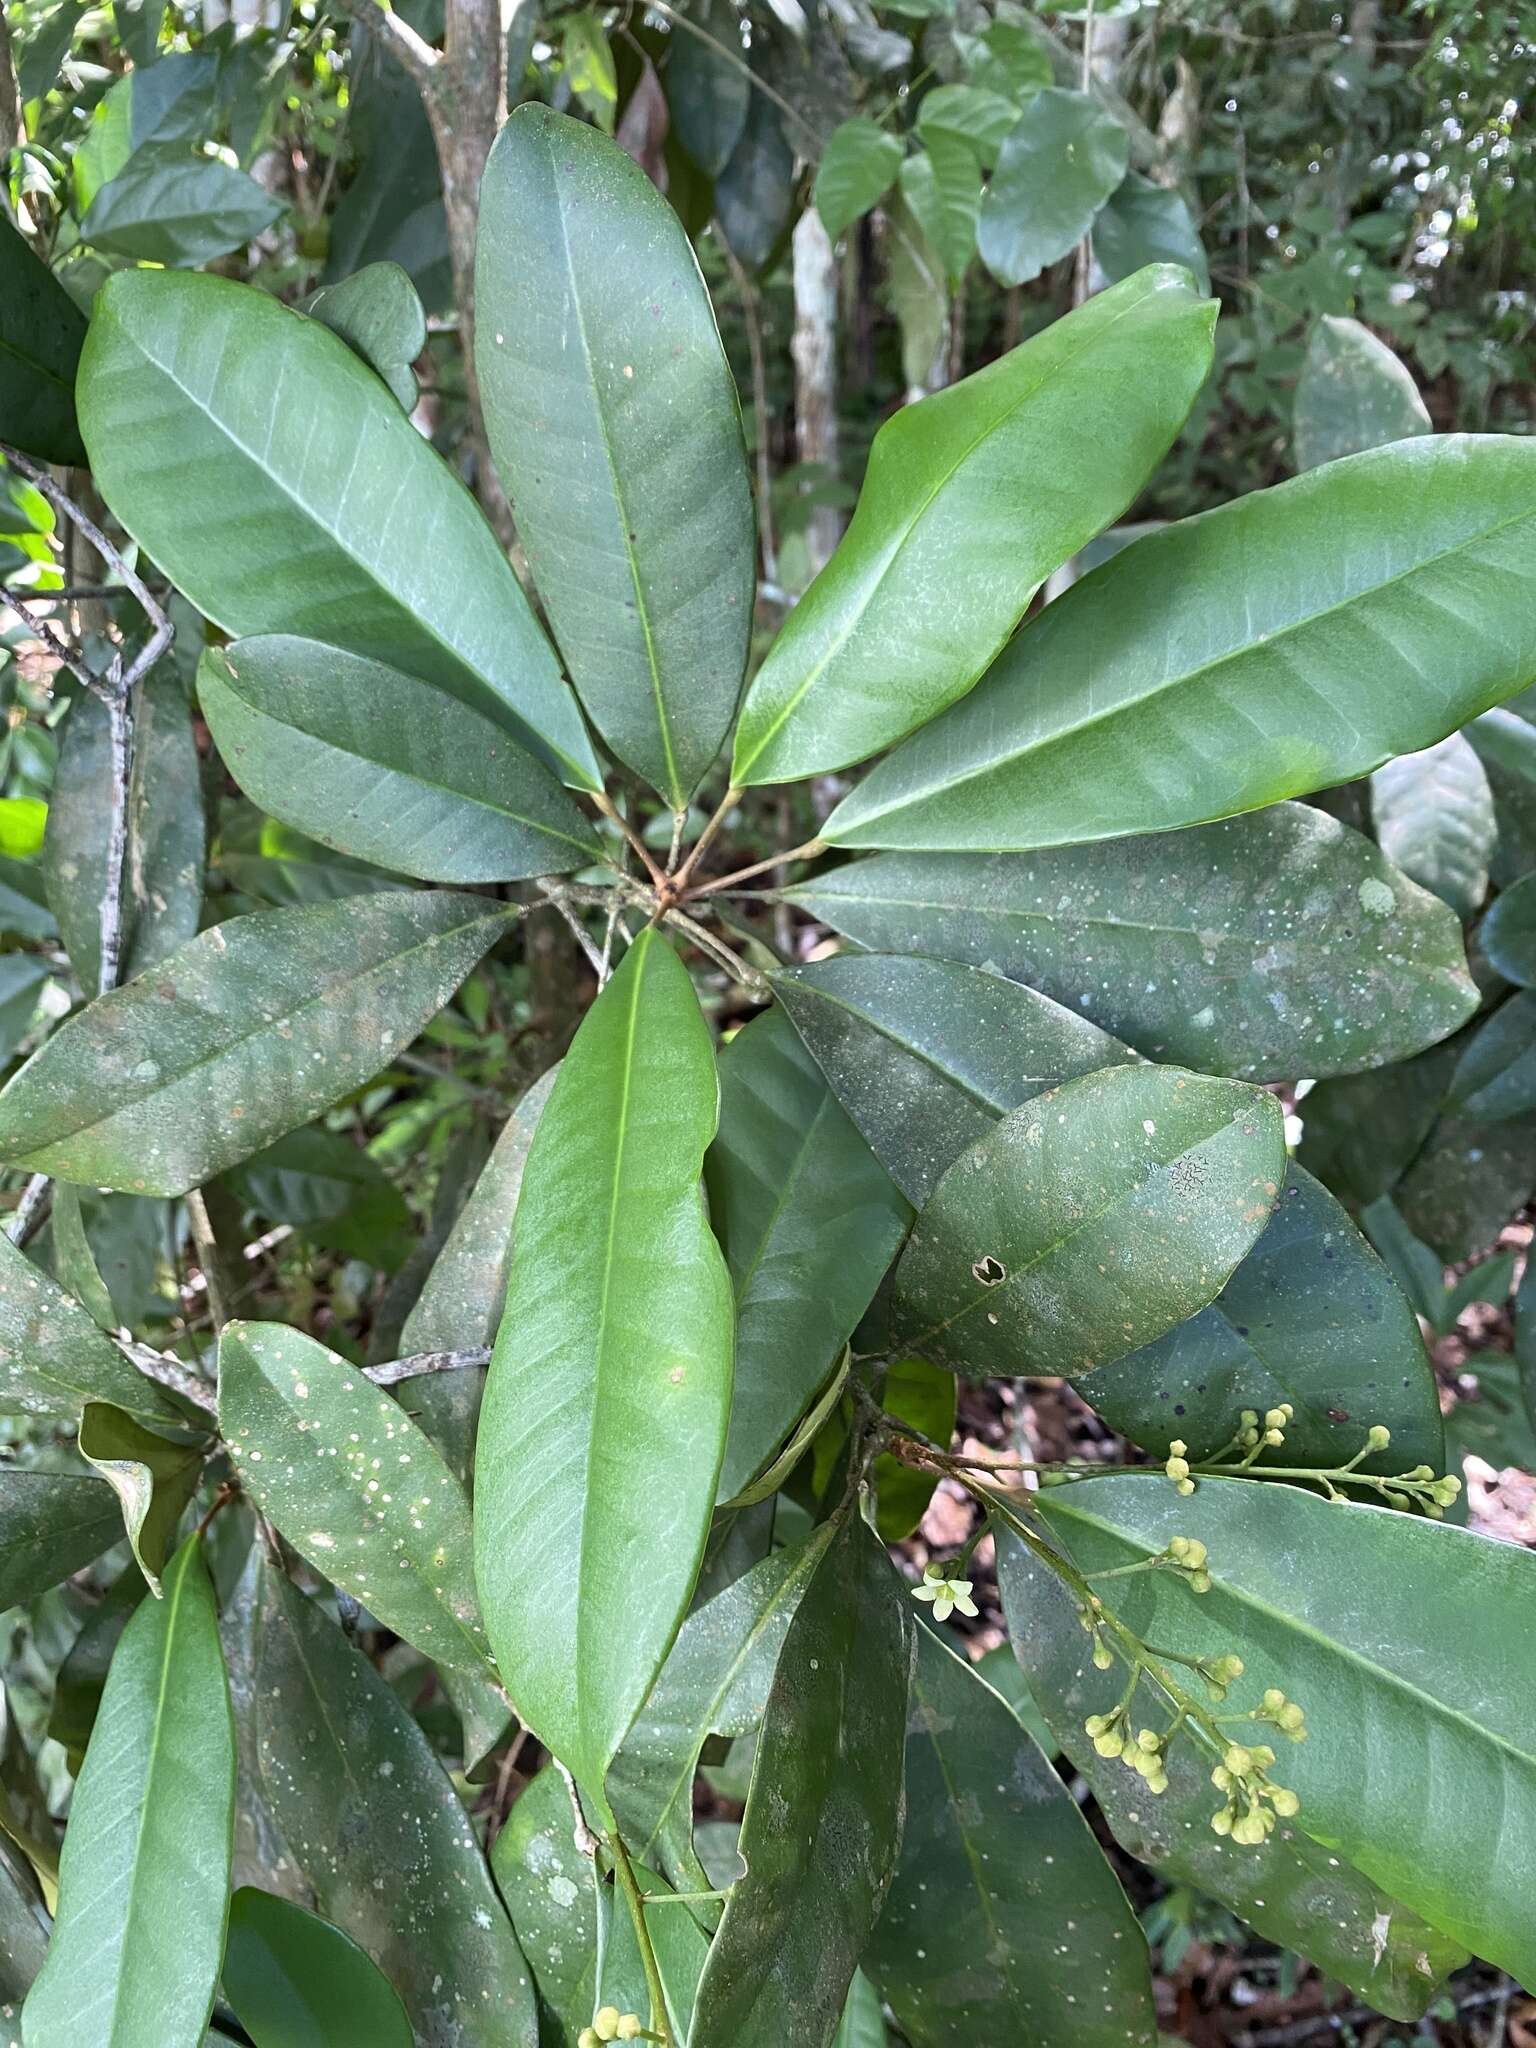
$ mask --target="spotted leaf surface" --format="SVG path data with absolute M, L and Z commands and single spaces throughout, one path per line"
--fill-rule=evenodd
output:
M 1013 1111 L 951 1167 L 920 1216 L 896 1274 L 896 1311 L 912 1349 L 970 1378 L 1023 1372 L 1085 1374 L 1158 1337 L 1212 1300 L 1269 1221 L 1285 1172 L 1283 1117 L 1277 1099 L 1255 1089 L 1170 1068 L 1125 1066 L 1082 1077 Z
M 241 1483 L 284 1536 L 326 1577 L 346 1589 L 385 1624 L 433 1660 L 475 1681 L 495 1674 L 475 1598 L 469 1504 L 464 1490 L 429 1439 L 397 1404 L 350 1365 L 302 1333 L 277 1324 L 236 1322 L 226 1325 L 220 1341 L 220 1423 Z
M 0 1411 L 25 1415 L 75 1418 L 87 1399 L 104 1399 L 139 1417 L 166 1419 L 174 1412 L 156 1383 L 137 1371 L 74 1297 L 59 1287 L 0 1232 Z

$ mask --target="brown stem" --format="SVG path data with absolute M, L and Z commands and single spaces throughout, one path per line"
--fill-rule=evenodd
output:
M 718 807 L 706 823 L 697 841 L 684 860 L 681 867 L 671 877 L 671 888 L 674 893 L 680 894 L 686 889 L 690 876 L 722 826 L 728 812 L 740 798 L 741 790 L 733 785 L 728 787 Z
M 812 839 L 793 849 L 777 853 L 757 862 L 711 881 L 697 885 L 686 893 L 685 900 L 711 894 L 767 871 L 793 862 L 813 859 L 827 850 L 824 842 L 819 839 Z
M 642 839 L 631 824 L 617 809 L 603 790 L 588 792 L 591 800 L 607 819 L 618 828 L 642 862 L 653 884 L 660 890 L 666 887 L 666 878 Z

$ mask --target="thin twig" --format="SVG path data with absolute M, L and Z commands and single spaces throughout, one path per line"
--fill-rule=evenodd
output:
M 664 912 L 665 920 L 677 926 L 702 950 L 733 979 L 760 1001 L 766 1001 L 770 993 L 767 982 L 724 941 L 673 905 Z
M 184 1199 L 214 1327 L 219 1330 L 229 1318 L 219 1271 L 220 1254 L 201 1188 L 195 1188 L 187 1192 Z
M 680 895 L 686 888 L 691 875 L 723 824 L 728 812 L 739 800 L 742 791 L 732 784 L 726 791 L 718 807 L 708 820 L 682 865 L 672 877 L 672 891 Z
M 203 1380 L 174 1358 L 132 1338 L 123 1331 L 114 1340 L 133 1365 L 147 1377 L 170 1389 L 209 1414 L 216 1414 L 216 1400 L 213 1392 Z
M 605 979 L 606 969 L 605 959 L 567 902 L 558 884 L 540 880 L 538 887 L 545 901 L 557 911 L 572 933 L 585 957 L 597 976 L 600 986 Z
M 602 1843 L 587 1823 L 582 1806 L 579 1792 L 572 1773 L 559 1758 L 554 1757 L 555 1766 L 566 1786 L 575 1822 L 573 1840 L 578 1852 L 590 1859 L 594 1859 Z
M 772 502 L 772 463 L 768 442 L 769 410 L 766 369 L 757 290 L 717 221 L 716 234 L 725 256 L 727 266 L 740 298 L 748 346 L 755 420 L 755 455 L 758 525 L 762 575 L 765 585 L 777 585 L 779 570 Z
M 135 691 L 113 691 L 106 702 L 111 760 L 105 882 L 99 913 L 100 930 L 98 992 L 103 995 L 116 987 L 120 976 L 125 939 L 124 905 L 129 863 L 129 813 L 132 782 L 136 709 Z M 113 670 L 120 673 L 120 664 L 114 656 Z
M 51 1201 L 52 1180 L 47 1174 L 37 1173 L 29 1179 L 6 1227 L 7 1238 L 18 1248 L 23 1248 L 45 1221 Z
M 711 881 L 697 885 L 687 893 L 690 899 L 713 894 L 766 871 L 798 861 L 806 861 L 817 857 L 827 850 L 825 843 L 819 839 L 812 839 L 795 848 L 772 855 L 764 859 Z
M 742 56 L 739 49 L 734 52 L 694 21 L 679 13 L 665 0 L 648 0 L 648 4 L 665 19 L 709 46 L 721 61 L 742 73 L 753 87 L 765 96 L 798 126 L 809 140 L 810 148 L 801 152 L 812 163 L 819 161 L 823 146 L 821 135 L 789 101 L 767 82 Z
M 414 1354 L 365 1369 L 365 1376 L 376 1385 L 390 1386 L 412 1378 L 440 1372 L 488 1366 L 491 1355 L 489 1347 L 472 1347 L 459 1350 L 426 1352 Z
M 591 800 L 607 819 L 619 829 L 632 848 L 639 856 L 653 884 L 659 888 L 664 884 L 665 876 L 641 838 L 630 823 L 617 809 L 604 791 L 589 791 Z
M 399 15 L 371 0 L 340 0 L 341 8 L 369 32 L 375 35 L 425 91 L 434 87 L 442 55 Z

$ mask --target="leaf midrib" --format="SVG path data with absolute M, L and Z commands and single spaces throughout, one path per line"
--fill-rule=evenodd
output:
M 733 779 L 742 779 L 777 737 L 780 730 L 853 636 L 940 492 L 945 489 L 985 441 L 1008 426 L 1017 412 L 1037 396 L 1039 392 L 1102 341 L 1122 321 L 1156 295 L 1155 290 L 1133 300 L 1075 350 L 1048 366 L 1023 392 L 966 445 L 947 470 L 943 471 L 916 507 L 887 554 L 867 596 L 830 647 L 764 731 L 750 757 L 738 763 Z M 976 681 L 990 664 L 994 655 L 988 655 L 971 678 Z M 952 702 L 964 697 L 963 690 Z
M 1528 1771 L 1536 1771 L 1536 1752 L 1524 1751 L 1500 1731 L 1481 1725 L 1466 1711 L 1436 1698 L 1410 1679 L 1374 1661 L 1340 1639 L 1327 1635 L 1320 1627 L 1273 1604 L 1217 1572 L 1213 1574 L 1217 1590 L 1244 1607 L 1250 1608 L 1346 1663 L 1355 1666 L 1386 1687 L 1408 1695 L 1425 1715 L 1457 1724 L 1476 1740 L 1500 1751 Z M 1118 1543 L 1153 1556 L 1155 1547 L 1141 1535 L 1066 1502 L 1052 1500 L 1049 1511 L 1090 1523 Z M 1276 1484 L 1281 1482 L 1216 1480 L 1213 1484 Z M 1368 1509 L 1364 1512 L 1391 1512 Z
M 969 784 L 1001 773 L 1024 759 L 1043 757 L 1049 750 L 1087 731 L 1145 711 L 1170 692 L 1181 690 L 1232 664 L 1239 663 L 1354 606 L 1363 604 L 1404 582 L 1485 543 L 1508 528 L 1536 518 L 1536 503 L 1449 546 L 1419 559 L 1394 574 L 1242 644 L 1178 674 L 1155 679 L 1145 690 L 1096 711 L 1089 711 L 1048 734 L 1007 749 L 986 762 L 921 789 L 896 796 L 881 807 L 854 814 L 853 829 L 862 830 L 888 816 L 914 806 L 946 797 Z M 828 830 L 837 823 L 835 816 L 828 821 Z M 1218 822 L 1209 818 L 1191 823 Z
M 104 1129 L 129 1110 L 179 1086 L 194 1074 L 229 1057 L 256 1038 L 271 1035 L 280 1026 L 325 1005 L 336 988 L 360 987 L 420 952 L 427 951 L 468 930 L 474 923 L 491 922 L 521 913 L 513 906 L 493 906 L 485 915 L 467 918 L 462 923 L 432 934 L 389 956 L 364 972 L 340 982 L 328 984 L 327 989 L 275 1017 L 259 1020 L 255 1026 L 179 1070 L 169 1081 L 146 1086 L 143 1092 L 118 1100 L 108 1114 L 74 1125 L 28 1146 L 26 1156 L 34 1156 L 81 1135 Z M 91 1004 L 79 1013 L 82 1020 L 89 1014 Z M 331 905 L 303 906 L 307 908 L 330 909 Z M 397 892 L 377 892 L 383 896 Z

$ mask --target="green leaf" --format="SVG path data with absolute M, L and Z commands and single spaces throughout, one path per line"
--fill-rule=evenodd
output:
M 548 1764 L 524 1787 L 492 1845 L 490 1861 L 495 1880 L 514 1922 L 536 1984 L 540 2008 L 539 2040 L 543 2048 L 576 2048 L 578 2035 L 596 2011 L 600 1893 L 604 1890 L 593 1860 L 575 1848 L 573 1815 L 567 1787 L 553 1764 Z
M 884 211 L 889 232 L 889 294 L 901 336 L 902 373 L 907 385 L 908 405 L 924 396 L 939 364 L 949 332 L 950 304 L 942 258 L 928 240 L 904 196 L 899 192 Z
M 401 1996 L 422 2048 L 537 2048 L 537 2020 L 530 1974 L 458 1795 L 419 1727 L 393 1690 L 316 1605 L 267 1568 L 256 1629 L 257 1678 L 254 1690 L 262 1781 L 275 1818 L 314 1890 L 316 1908 L 365 1949 Z
M 1134 1914 L 1070 1793 L 1011 1709 L 969 1664 L 926 1627 L 919 1630 L 906 1744 L 906 1818 L 900 1864 L 865 1963 L 913 2048 L 971 2048 L 974 2043 L 1034 2040 L 1094 2048 L 1149 2038 L 1156 2025 L 1146 1947 Z
M 931 151 L 936 135 L 963 142 L 975 155 L 982 166 L 989 169 L 996 163 L 1000 148 L 1017 123 L 1020 111 L 1015 101 L 1001 93 L 972 85 L 942 84 L 931 88 L 921 99 L 916 118 L 916 129 Z
M 76 29 L 87 10 L 87 0 L 63 0 L 37 25 L 37 31 L 29 39 L 18 66 L 19 95 L 23 108 L 30 102 L 43 99 L 52 89 L 58 79 L 60 68 L 71 49 Z
M 75 378 L 86 322 L 71 298 L 9 220 L 0 220 L 0 415 L 5 419 L 7 436 L 40 461 L 71 464 L 85 459 L 74 410 Z
M 97 1606 L 89 1613 L 58 1670 L 47 1727 L 49 1737 L 64 1747 L 72 1774 L 77 1777 L 99 1709 L 113 1656 L 129 1619 L 148 1593 L 142 1573 L 126 1569 L 120 1572 Z
M 1073 1593 L 1008 1531 L 998 1530 L 998 1579 L 1013 1646 L 1036 1698 L 1074 1768 L 1085 1777 L 1114 1836 L 1129 1852 L 1173 1882 L 1189 1884 L 1243 1916 L 1262 1937 L 1300 1952 L 1386 2014 L 1410 2020 L 1426 2009 L 1442 1978 L 1461 1965 L 1466 1951 L 1374 1882 L 1349 1858 L 1305 1831 L 1314 1819 L 1304 1796 L 1299 1820 L 1282 1825 L 1260 1846 L 1235 1845 L 1208 1827 L 1219 1798 L 1208 1780 L 1212 1760 L 1189 1736 L 1173 1744 L 1168 1757 L 1169 1789 L 1155 1798 L 1122 1762 L 1098 1757 L 1082 1726 L 1088 1713 L 1111 1710 L 1124 1689 L 1124 1670 L 1096 1671 Z M 1336 1761 L 1358 1757 L 1357 1700 L 1353 1692 L 1319 1696 L 1315 1675 L 1308 1690 L 1291 1655 L 1276 1663 L 1267 1645 L 1227 1704 L 1240 1711 L 1272 1682 L 1296 1694 L 1312 1718 L 1308 1752 L 1327 1742 Z M 1283 1486 L 1248 1486 L 1255 1528 L 1265 1527 L 1275 1566 L 1286 1559 L 1281 1529 L 1298 1502 L 1326 1548 L 1307 1551 L 1306 1589 L 1320 1591 L 1329 1536 L 1322 1517 L 1379 1516 L 1393 1538 L 1412 1525 L 1374 1509 L 1334 1508 Z M 1109 1485 L 1162 1496 L 1176 1510 L 1175 1530 L 1192 1532 L 1213 1494 L 1237 1490 L 1232 1482 L 1204 1482 L 1193 1499 L 1181 1499 L 1161 1475 L 1089 1484 L 1089 1506 L 1101 1503 Z M 1197 1600 L 1179 1588 L 1175 1648 L 1192 1651 L 1214 1591 Z M 1380 1588 L 1352 1577 L 1331 1591 L 1375 1606 Z M 1397 1770 L 1386 1770 L 1375 1782 L 1407 1807 L 1418 1802 L 1419 1786 L 1405 1798 Z M 1082 1515 L 1053 1519 L 1052 1532 L 1071 1539 L 1075 1557 Z M 1292 1785 L 1301 1751 L 1285 1747 L 1275 1777 Z M 1240 1638 L 1226 1622 L 1220 1653 L 1249 1648 L 1246 1616 Z M 1223 1618 L 1231 1612 L 1225 1587 L 1226 1553 L 1212 1550 L 1213 1575 L 1223 1576 Z M 1423 1622 L 1415 1616 L 1407 1642 L 1421 1643 Z M 1144 1688 L 1137 1705 L 1157 1710 Z M 1098 1548 L 1076 1559 L 1085 1569 Z
M 1487 894 L 1490 860 L 1499 834 L 1487 775 L 1475 750 L 1460 734 L 1453 734 L 1432 748 L 1388 762 L 1370 777 L 1372 817 L 1378 841 L 1387 857 L 1412 879 L 1447 901 L 1463 918 L 1473 916 Z
M 116 516 L 202 612 L 233 636 L 289 632 L 401 668 L 498 721 L 573 782 L 595 788 L 598 769 L 578 711 L 501 548 L 468 494 L 369 371 L 338 337 L 258 290 L 219 278 L 130 271 L 109 278 L 98 295 L 82 362 L 78 404 L 95 481 Z
M 238 1165 L 223 1177 L 224 1185 L 266 1222 L 289 1224 L 309 1241 L 385 1267 L 400 1264 L 414 1240 L 414 1225 L 407 1203 L 372 1156 L 345 1136 L 312 1126 L 289 1133 L 273 1146 Z
M 201 1476 L 205 1450 L 198 1442 L 172 1440 L 144 1427 L 130 1414 L 107 1402 L 89 1401 L 81 1414 L 78 1443 L 81 1456 L 106 1480 L 118 1498 L 132 1551 L 153 1596 L 162 1597 L 161 1577 L 174 1545 L 183 1513 L 195 1493 Z
M 1490 1246 L 1536 1188 L 1536 1113 L 1486 1123 L 1474 1117 L 1445 1116 L 1436 1123 L 1395 1192 L 1395 1198 L 1412 1232 L 1433 1246 L 1447 1264 L 1461 1263 Z
M 710 178 L 723 171 L 746 127 L 752 87 L 746 71 L 725 61 L 702 37 L 683 28 L 669 38 L 670 50 L 666 68 L 667 101 L 673 130 L 695 164 Z M 742 58 L 740 16 L 731 0 L 707 0 L 686 18 L 724 48 Z
M 290 1901 L 250 1887 L 240 1887 L 232 1897 L 223 1974 L 225 1996 L 256 2048 L 338 2048 L 347 2040 L 367 2041 L 369 2048 L 413 2048 L 413 2033 L 397 1993 L 363 1950 L 345 1932 Z
M 135 722 L 130 811 L 134 836 L 123 899 L 125 929 L 120 979 L 125 981 L 147 970 L 197 933 L 203 897 L 206 839 L 200 762 L 185 692 L 173 669 L 162 664 L 141 689 Z M 70 707 L 51 796 L 42 854 L 47 896 L 82 990 L 92 997 L 100 984 L 101 905 L 107 892 L 109 815 L 114 776 L 108 710 L 96 696 L 82 690 Z
M 856 1971 L 838 2030 L 832 2040 L 832 2048 L 888 2048 L 888 2038 L 879 1997 L 869 1979 L 860 1971 Z
M 1536 613 L 1525 601 L 1520 567 L 1536 524 L 1536 444 L 1513 437 L 1439 436 L 1373 451 L 1142 536 L 1048 607 L 1019 635 L 968 698 L 882 763 L 834 812 L 821 834 L 830 844 L 1019 850 L 1180 827 L 1249 810 L 1367 773 L 1395 755 L 1424 748 L 1536 678 Z M 1370 534 L 1369 549 L 1337 546 L 1339 533 Z
M 559 25 L 566 77 L 573 95 L 605 132 L 613 131 L 617 102 L 617 81 L 615 64 L 602 18 L 591 8 L 567 16 Z
M 219 1974 L 226 1919 L 234 1808 L 235 1742 L 212 1588 L 195 1535 L 184 1543 L 166 1572 L 164 1600 L 145 1601 L 133 1615 L 117 1648 L 75 1793 L 62 1853 L 60 1906 L 45 1964 L 26 2002 L 22 2026 L 28 2048 L 74 2048 L 85 2039 L 104 2048 L 201 2048 Z
M 1109 282 L 1116 282 L 1152 262 L 1180 264 L 1190 272 L 1202 292 L 1210 291 L 1208 261 L 1187 203 L 1179 191 L 1154 182 L 1131 170 L 1103 207 L 1092 226 L 1093 257 Z
M 21 938 L 51 939 L 57 936 L 56 922 L 47 907 L 41 872 L 35 863 L 0 856 L 0 930 Z
M 739 785 L 791 780 L 845 766 L 890 744 L 965 695 L 997 654 L 1045 577 L 1127 508 L 1167 449 L 1210 367 L 1213 311 L 1179 271 L 1157 267 L 1099 296 L 963 382 L 891 417 L 877 434 L 855 516 L 835 554 L 786 621 L 747 693 L 737 733 L 732 780 Z M 1088 449 L 1074 439 L 1090 402 L 1102 429 Z M 1036 479 L 1029 494 L 1017 491 L 1020 474 Z
M 740 1031 L 720 1057 L 721 1126 L 705 1162 L 711 1219 L 728 1261 L 736 1299 L 736 1362 L 729 1437 L 718 1490 L 722 1502 L 739 1493 L 766 1464 L 831 1372 L 904 1237 L 911 1213 L 783 1014 L 770 1011 Z
M 220 754 L 248 796 L 270 815 L 342 853 L 433 881 L 456 883 L 516 880 L 588 866 L 600 852 L 595 834 L 548 767 L 489 719 L 390 667 L 307 640 L 273 634 L 204 653 L 198 671 L 199 700 Z
M 48 963 L 27 954 L 0 954 L 0 1063 L 8 1062 L 29 1030 L 43 989 L 49 978 Z
M 981 190 L 980 164 L 972 148 L 964 141 L 941 128 L 928 131 L 926 148 L 907 158 L 900 167 L 901 191 L 927 239 L 942 259 L 950 289 L 958 291 L 975 253 Z
M 412 366 L 427 346 L 427 319 L 413 281 L 398 262 L 382 261 L 368 264 L 337 283 L 325 285 L 301 302 L 300 310 L 325 324 L 377 373 L 408 416 L 417 402 L 417 383 Z
M 584 125 L 533 101 L 515 111 L 496 140 L 482 193 L 477 263 L 477 364 L 490 446 L 513 505 L 530 566 L 576 689 L 610 746 L 677 810 L 683 809 L 719 750 L 733 716 L 745 668 L 755 589 L 753 514 L 737 396 L 696 259 L 681 224 L 629 153 Z
M 1014 1110 L 949 1169 L 921 1213 L 895 1275 L 897 1314 L 911 1349 L 971 1379 L 1022 1372 L 1086 1375 L 1160 1336 L 1213 1300 L 1270 1219 L 1285 1171 L 1283 1116 L 1277 1099 L 1257 1089 L 1168 1067 L 1124 1066 L 1081 1077 Z
M 155 1383 L 139 1372 L 76 1300 L 58 1286 L 0 1232 L 0 1412 L 73 1420 L 88 1399 L 106 1400 L 142 1418 L 166 1420 L 176 1413 Z
M 1458 1054 L 1455 1043 L 1439 1045 L 1409 1061 L 1319 1083 L 1297 1107 L 1303 1123 L 1300 1162 L 1351 1207 L 1363 1207 L 1395 1186 L 1412 1161 L 1435 1123 Z
M 1313 327 L 1295 393 L 1294 434 L 1296 468 L 1302 471 L 1379 446 L 1433 432 L 1431 417 L 1408 370 L 1384 342 L 1355 319 L 1323 314 Z
M 978 238 L 981 258 L 1000 283 L 1013 287 L 1030 281 L 1069 252 L 1088 232 L 1101 208 L 1125 178 L 1129 141 L 1126 129 L 1091 94 L 1048 87 L 1036 95 L 1003 144 L 981 207 Z
M 1510 998 L 1479 1024 L 1465 1045 L 1452 1076 L 1446 1103 L 1447 1110 L 1479 1121 L 1498 1122 L 1536 1109 L 1536 991 L 1524 991 Z
M 415 1038 L 517 912 L 487 898 L 446 892 L 384 893 L 311 908 L 261 912 L 209 928 L 173 953 L 154 973 L 98 999 L 58 1028 L 0 1095 L 0 1156 L 78 1183 L 140 1193 L 183 1194 L 312 1118 L 374 1075 Z
M 0 798 L 0 855 L 19 860 L 29 860 L 39 852 L 44 841 L 48 805 L 38 799 L 23 797 Z
M 243 247 L 280 218 L 285 203 L 243 171 L 178 139 L 148 143 L 136 148 L 122 169 L 98 189 L 80 223 L 80 239 L 99 251 L 148 263 L 191 268 Z
M 1520 985 L 1536 984 L 1536 875 L 1526 876 L 1501 893 L 1478 929 L 1478 941 L 1488 961 L 1505 979 Z
M 0 1469 L 0 1612 L 16 1606 L 53 1587 L 122 1539 L 122 1518 L 110 1489 L 96 1478 L 7 1467 Z
M 1122 1042 L 1036 991 L 982 968 L 900 954 L 846 954 L 773 976 L 774 990 L 847 1111 L 909 1201 L 920 1207 L 957 1156 L 989 1131 L 1004 1113 L 1068 1078 L 1133 1058 Z M 835 878 L 827 920 L 841 928 Z M 838 871 L 851 881 L 879 863 Z
M 692 1789 L 701 1749 L 710 1734 L 736 1738 L 752 1734 L 761 1723 L 786 1633 L 834 1532 L 828 1522 L 798 1549 L 775 1551 L 692 1612 L 683 1625 L 653 1689 L 610 1768 L 608 1795 L 631 1853 L 660 1867 L 682 1887 L 692 1877 Z
M 474 1593 L 469 1501 L 431 1442 L 394 1401 L 343 1360 L 304 1334 L 276 1323 L 226 1323 L 219 1344 L 219 1421 L 240 1483 L 287 1540 L 327 1577 L 351 1593 L 385 1625 L 441 1666 L 476 1682 L 494 1676 Z
M 830 241 L 837 242 L 849 226 L 871 210 L 891 188 L 902 166 L 903 146 L 899 136 L 884 129 L 867 117 L 857 116 L 839 123 L 827 140 L 814 179 L 814 203 Z
M 1301 1798 L 1297 1828 L 1334 1850 L 1458 1942 L 1522 1979 L 1536 1970 L 1536 1943 L 1527 1906 L 1536 1867 L 1536 1755 L 1526 1705 L 1536 1631 L 1536 1558 L 1518 1548 L 1445 1525 L 1365 1507 L 1337 1506 L 1293 1488 L 1214 1480 L 1183 1500 L 1159 1476 L 1096 1482 L 1046 1497 L 1044 1512 L 1084 1570 L 1103 1569 L 1159 1551 L 1174 1531 L 1196 1536 L 1210 1548 L 1213 1588 L 1198 1601 L 1141 1573 L 1115 1603 L 1135 1631 L 1201 1655 L 1234 1649 L 1248 1664 L 1245 1691 L 1279 1679 L 1306 1708 L 1312 1739 L 1286 1754 L 1275 1775 Z M 1490 1860 L 1478 1848 L 1496 1835 L 1502 1851 Z
M 1443 1470 L 1444 1444 L 1434 1376 L 1413 1310 L 1339 1204 L 1316 1180 L 1292 1162 L 1273 1218 L 1214 1302 L 1165 1337 L 1093 1373 L 1079 1389 L 1113 1427 L 1163 1458 L 1174 1438 L 1188 1442 L 1192 1460 L 1208 1457 L 1231 1440 L 1244 1407 L 1261 1412 L 1288 1401 L 1296 1411 L 1282 1447 L 1264 1452 L 1264 1461 L 1282 1465 L 1336 1465 L 1354 1457 L 1374 1422 L 1391 1428 L 1391 1449 L 1367 1462 L 1366 1470 L 1398 1473 L 1421 1461 Z
M 827 2048 L 837 2029 L 851 1980 L 896 1868 L 901 1834 L 903 1746 L 913 1642 L 911 1617 L 884 1549 L 855 1513 L 842 1519 L 800 1603 L 784 1642 L 764 1715 L 739 1847 L 747 1873 L 734 1885 L 699 1986 L 693 2038 L 745 2048 L 780 2048 L 789 2039 L 806 2048 Z
M 929 1441 L 947 1447 L 954 1433 L 959 1392 L 954 1376 L 918 1357 L 894 1360 L 886 1370 L 879 1397 L 884 1411 L 921 1432 Z M 901 1543 L 918 1528 L 935 1490 L 936 1479 L 888 1453 L 876 1458 L 871 1474 L 877 1498 L 876 1531 L 889 1544 Z
M 676 1633 L 698 1572 L 716 1491 L 730 1408 L 733 1309 L 728 1270 L 703 1214 L 698 1176 L 718 1118 L 713 1048 L 686 970 L 665 940 L 650 928 L 638 938 L 582 1022 L 540 1119 L 523 1179 L 501 1331 L 488 1375 L 479 1439 L 475 1512 L 475 1571 L 490 1640 L 521 1716 L 600 1800 L 604 1771 L 648 1692 Z
M 762 90 L 749 90 L 746 121 L 731 156 L 717 178 L 715 191 L 716 217 L 728 246 L 751 275 L 762 271 L 777 249 L 789 223 L 795 188 L 795 156 L 777 108 Z
M 1492 710 L 1476 718 L 1465 728 L 1465 735 L 1482 762 L 1494 797 L 1500 841 L 1491 864 L 1493 879 L 1505 887 L 1536 866 L 1536 727 L 1513 711 Z

